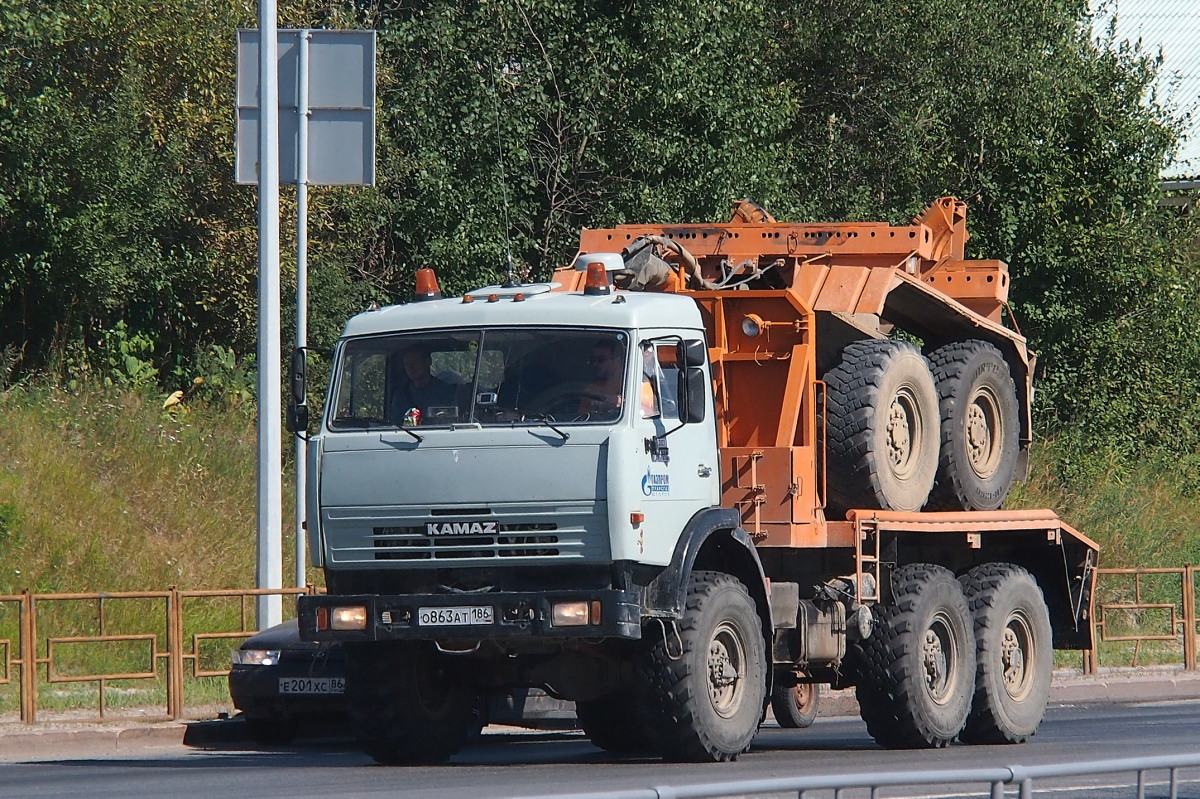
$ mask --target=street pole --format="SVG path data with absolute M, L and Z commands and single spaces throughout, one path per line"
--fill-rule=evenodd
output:
M 258 226 L 259 243 L 257 383 L 258 405 L 257 432 L 257 553 L 256 584 L 258 588 L 282 589 L 282 507 L 281 356 L 279 251 L 278 40 L 275 0 L 259 0 L 259 125 Z M 280 595 L 263 595 L 256 598 L 257 626 L 263 629 L 282 622 L 282 599 Z
M 299 31 L 298 46 L 298 110 L 297 155 L 297 236 L 296 315 L 295 346 L 300 349 L 307 346 L 307 221 L 308 183 L 309 65 L 309 44 L 312 31 L 305 29 Z M 296 487 L 295 492 L 295 587 L 302 588 L 306 587 L 305 474 L 307 447 L 304 437 L 295 436 Z

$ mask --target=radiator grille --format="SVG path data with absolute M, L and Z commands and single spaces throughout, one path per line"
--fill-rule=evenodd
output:
M 558 545 L 560 541 L 555 522 L 498 524 L 498 532 L 493 535 L 427 535 L 425 526 L 375 527 L 373 533 L 374 559 L 379 560 L 447 560 L 539 557 L 554 557 L 562 554 Z

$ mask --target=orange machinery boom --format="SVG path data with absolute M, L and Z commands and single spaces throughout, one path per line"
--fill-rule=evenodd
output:
M 1020 476 L 1025 470 L 1030 436 L 1029 405 L 1033 360 L 1023 337 L 1000 323 L 1009 288 L 1007 264 L 997 260 L 964 260 L 966 205 L 955 198 L 942 198 L 928 206 L 909 226 L 893 226 L 882 222 L 781 224 L 752 204 L 735 204 L 733 220 L 723 224 L 637 225 L 582 231 L 579 253 L 624 252 L 629 271 L 616 276 L 618 287 L 689 294 L 699 305 L 705 320 L 714 378 L 725 505 L 741 508 L 744 525 L 761 546 L 855 546 L 853 522 L 824 518 L 824 448 L 817 432 L 823 412 L 820 379 L 848 342 L 869 337 L 883 338 L 898 327 L 930 347 L 971 337 L 991 342 L 1003 352 L 1013 374 L 1022 411 Z M 565 291 L 581 289 L 584 275 L 567 266 L 553 276 Z

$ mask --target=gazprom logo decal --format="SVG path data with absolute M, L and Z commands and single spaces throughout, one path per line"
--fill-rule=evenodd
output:
M 646 496 L 664 496 L 670 494 L 670 483 L 668 474 L 663 474 L 653 473 L 648 469 L 641 482 L 642 493 Z
M 494 521 L 477 521 L 473 522 L 451 522 L 439 523 L 431 522 L 426 524 L 427 535 L 433 536 L 444 535 L 492 535 L 498 532 L 498 523 Z

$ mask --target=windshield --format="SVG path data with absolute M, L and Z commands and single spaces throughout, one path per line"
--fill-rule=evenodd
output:
M 392 335 L 350 340 L 343 348 L 336 375 L 336 397 L 330 424 L 334 430 L 374 428 L 381 426 L 429 426 L 474 423 L 492 427 L 548 420 L 557 423 L 600 424 L 616 421 L 622 414 L 629 338 L 621 331 L 538 328 L 508 328 Z

